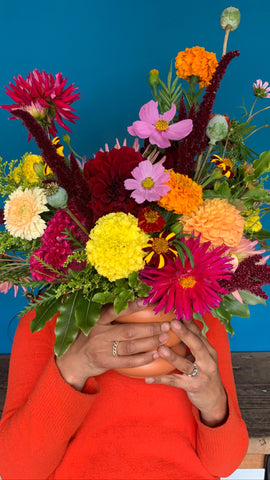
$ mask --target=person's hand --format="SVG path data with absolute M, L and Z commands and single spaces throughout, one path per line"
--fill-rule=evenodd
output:
M 96 325 L 92 327 L 87 337 L 81 331 L 77 338 L 64 355 L 56 359 L 56 363 L 63 378 L 71 385 L 78 390 L 82 390 L 87 378 L 101 374 L 110 369 L 119 368 L 135 367 L 147 364 L 153 361 L 153 354 L 157 349 L 161 345 L 168 341 L 168 333 L 170 326 L 169 322 L 159 323 L 147 323 L 113 324 L 117 317 L 112 306 L 107 306 L 102 309 L 100 317 Z M 128 308 L 119 315 L 119 317 L 131 314 L 138 310 L 142 310 L 145 306 L 142 300 L 138 300 L 130 302 Z M 113 355 L 113 345 L 118 342 L 115 355 Z
M 222 424 L 226 419 L 228 414 L 227 397 L 220 376 L 218 367 L 217 352 L 202 334 L 198 326 L 191 320 L 187 322 L 175 321 L 171 322 L 171 328 L 190 350 L 192 355 L 183 358 L 175 353 L 165 345 L 158 348 L 158 352 L 154 355 L 155 359 L 159 356 L 167 360 L 179 371 L 184 374 L 178 374 L 174 373 L 155 377 L 150 377 L 145 379 L 146 383 L 165 384 L 180 388 L 185 390 L 190 401 L 194 405 L 199 409 L 202 422 L 209 426 L 214 427 Z M 189 376 L 193 373 L 194 376 Z

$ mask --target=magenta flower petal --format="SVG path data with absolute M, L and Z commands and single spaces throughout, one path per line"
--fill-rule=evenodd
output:
M 167 148 L 171 146 L 171 144 L 164 132 L 160 132 L 156 130 L 153 130 L 153 131 L 149 137 L 149 142 L 154 145 L 156 145 L 161 148 Z
M 172 104 L 171 109 L 160 116 L 159 118 L 168 122 L 169 123 L 174 117 L 176 113 L 176 108 L 175 104 Z
M 188 119 L 178 122 L 173 124 L 169 126 L 166 132 L 168 134 L 168 138 L 172 140 L 179 140 L 189 135 L 189 134 L 192 130 L 192 120 Z
M 159 119 L 160 118 L 158 110 L 158 103 L 152 100 L 142 106 L 139 112 L 139 116 L 140 120 L 151 124 L 156 123 Z

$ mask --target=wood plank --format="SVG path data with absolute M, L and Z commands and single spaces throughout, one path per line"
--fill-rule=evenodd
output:
M 265 456 L 262 454 L 247 454 L 246 456 L 239 467 L 237 468 L 242 469 L 263 469 L 265 465 Z

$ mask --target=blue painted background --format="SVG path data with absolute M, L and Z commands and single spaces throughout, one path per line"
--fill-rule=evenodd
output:
M 151 92 L 147 82 L 149 69 L 158 68 L 162 79 L 167 73 L 170 62 L 180 50 L 197 45 L 204 46 L 207 50 L 216 52 L 218 60 L 221 56 L 224 31 L 219 26 L 220 12 L 231 4 L 222 0 L 183 2 L 179 0 L 139 0 L 135 1 L 107 0 L 94 1 L 89 0 L 42 2 L 13 0 L 13 2 L 3 2 L 1 6 L 0 51 L 0 104 L 9 103 L 3 87 L 20 73 L 25 77 L 35 68 L 56 74 L 59 70 L 80 88 L 81 99 L 74 104 L 80 119 L 73 128 L 72 142 L 75 150 L 90 157 L 107 142 L 112 148 L 116 136 L 121 142 L 126 137 L 132 142 L 125 129 L 137 118 L 140 106 L 151 99 Z M 230 35 L 228 49 L 240 49 L 241 56 L 232 62 L 222 83 L 215 105 L 215 112 L 237 117 L 243 96 L 248 107 L 253 102 L 252 83 L 258 78 L 270 81 L 270 69 L 268 37 L 269 25 L 269 1 L 261 0 L 259 4 L 249 0 L 241 0 L 232 3 L 241 10 L 242 19 L 239 28 Z M 235 319 L 232 324 L 236 332 L 230 342 L 233 351 L 258 350 L 270 350 L 268 322 L 270 307 L 251 307 L 251 319 Z M 19 157 L 27 151 L 38 153 L 34 143 L 27 143 L 27 134 L 19 121 L 8 121 L 8 112 L 0 110 L 0 155 L 7 160 Z M 0 353 L 9 352 L 17 322 L 16 315 L 25 301 L 20 297 L 15 301 L 12 294 L 1 295 Z M 270 135 L 265 128 L 253 137 L 249 145 L 258 152 L 270 149 Z M 269 122 L 269 109 L 258 124 Z M 270 100 L 261 100 L 259 107 L 270 105 Z M 270 229 L 269 219 L 264 226 Z

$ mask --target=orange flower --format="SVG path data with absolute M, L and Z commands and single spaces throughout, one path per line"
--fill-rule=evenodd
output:
M 195 76 L 199 77 L 199 84 L 201 88 L 206 86 L 209 84 L 218 64 L 215 53 L 204 51 L 206 50 L 202 47 L 197 46 L 192 48 L 188 48 L 184 51 L 179 52 L 176 58 L 175 66 L 177 70 L 177 74 L 180 78 L 185 79 L 189 81 L 191 76 Z
M 162 197 L 160 201 L 158 202 L 160 206 L 170 211 L 174 211 L 175 213 L 184 215 L 188 215 L 199 206 L 202 202 L 202 187 L 195 182 L 186 175 L 183 175 L 170 170 L 170 180 L 167 184 L 171 189 L 166 196 Z
M 243 235 L 245 221 L 238 210 L 225 199 L 215 198 L 215 199 L 206 199 L 203 204 L 198 207 L 196 211 L 192 212 L 190 216 L 182 217 L 181 222 L 183 225 L 183 232 L 188 233 L 193 233 L 197 236 L 201 234 L 200 239 L 202 243 L 210 241 L 214 247 L 221 246 L 236 247 L 239 243 Z

